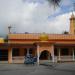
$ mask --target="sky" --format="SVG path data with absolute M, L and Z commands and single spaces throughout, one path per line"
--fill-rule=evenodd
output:
M 12 25 L 10 26 L 12 27 L 11 29 L 11 33 L 23 33 L 27 32 L 32 33 L 44 33 L 42 32 L 53 34 L 61 34 L 65 31 L 69 31 L 69 19 L 72 13 L 73 7 L 73 3 L 75 3 L 75 1 L 73 0 L 62 0 L 59 7 L 55 8 L 51 5 L 53 4 L 49 4 L 47 0 L 0 0 L 0 36 L 4 36 L 8 34 L 8 26 Z

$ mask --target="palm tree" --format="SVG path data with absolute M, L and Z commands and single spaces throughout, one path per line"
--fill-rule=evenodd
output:
M 58 6 L 59 6 L 59 5 L 61 1 L 62 0 L 47 0 L 48 2 L 54 6 L 54 8 Z

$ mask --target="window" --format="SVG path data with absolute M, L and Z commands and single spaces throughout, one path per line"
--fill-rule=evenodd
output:
M 31 47 L 29 50 L 29 54 L 32 54 L 33 53 L 33 49 Z
M 69 54 L 69 50 L 67 48 L 63 48 L 62 50 L 61 48 L 61 55 L 68 55 Z
M 19 49 L 17 48 L 13 48 L 12 52 L 12 56 L 19 56 Z
M 54 50 L 54 55 L 57 56 L 58 55 L 58 51 L 56 47 Z

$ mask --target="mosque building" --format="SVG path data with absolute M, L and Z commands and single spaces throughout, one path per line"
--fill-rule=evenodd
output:
M 24 58 L 27 54 L 31 54 L 32 56 L 36 56 L 37 58 L 37 63 L 39 63 L 44 60 L 46 60 L 52 62 L 61 62 L 59 61 L 63 62 L 67 61 L 68 62 L 70 61 L 71 62 L 75 61 L 75 17 L 73 13 L 70 18 L 70 26 L 69 33 L 67 34 L 54 34 L 38 33 L 26 33 L 22 34 L 18 33 L 11 33 L 9 29 L 10 34 L 9 32 L 8 37 L 7 41 L 8 40 L 6 43 L 3 38 L 0 38 L 0 62 L 5 63 L 5 62 L 10 63 L 24 63 Z

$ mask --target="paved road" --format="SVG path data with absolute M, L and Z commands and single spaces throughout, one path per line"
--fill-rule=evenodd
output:
M 35 65 L 31 65 L 17 64 L 0 64 L 0 75 L 75 75 L 75 63 L 64 63 L 60 64 L 51 64 L 48 66 L 41 65 L 39 66 Z

